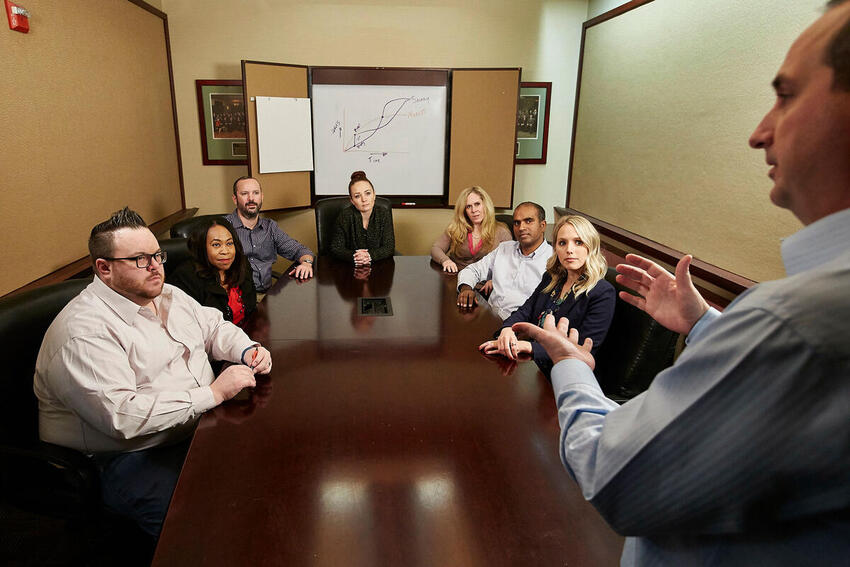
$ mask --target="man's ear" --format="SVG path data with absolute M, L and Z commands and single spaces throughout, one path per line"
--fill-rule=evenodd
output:
M 233 193 L 232 198 L 234 205 L 238 204 L 237 203 L 237 198 L 235 193 L 234 195 Z
M 111 267 L 108 261 L 101 258 L 95 260 L 94 266 L 94 270 L 97 275 L 102 279 L 107 278 L 111 276 Z

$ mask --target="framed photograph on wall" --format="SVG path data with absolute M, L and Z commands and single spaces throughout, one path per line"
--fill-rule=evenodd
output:
M 545 164 L 547 155 L 548 127 L 552 82 L 521 82 L 520 95 L 517 112 L 517 145 L 515 159 L 515 164 Z
M 247 156 L 245 104 L 241 80 L 195 80 L 196 86 L 203 158 L 203 165 L 248 165 Z

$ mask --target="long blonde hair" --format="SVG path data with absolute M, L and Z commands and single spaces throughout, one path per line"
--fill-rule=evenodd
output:
M 471 186 L 463 190 L 458 197 L 455 205 L 453 218 L 447 229 L 451 244 L 449 249 L 450 255 L 456 256 L 458 249 L 462 247 L 467 239 L 467 234 L 472 231 L 473 227 L 466 215 L 465 210 L 469 194 L 475 193 L 480 196 L 484 207 L 484 218 L 481 224 L 481 237 L 484 249 L 488 251 L 492 249 L 495 237 L 496 228 L 495 213 L 493 203 L 486 191 L 481 186 Z
M 574 284 L 572 289 L 576 297 L 591 290 L 605 276 L 607 269 L 607 263 L 600 250 L 600 237 L 594 226 L 586 218 L 576 215 L 567 215 L 560 218 L 555 225 L 553 232 L 553 253 L 547 264 L 546 268 L 552 279 L 550 284 L 541 292 L 549 293 L 566 280 L 568 273 L 559 260 L 557 252 L 557 242 L 560 229 L 566 224 L 570 224 L 574 229 L 588 251 L 588 255 L 579 280 Z

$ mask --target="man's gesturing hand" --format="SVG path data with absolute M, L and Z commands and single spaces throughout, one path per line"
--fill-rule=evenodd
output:
M 665 327 L 679 333 L 687 334 L 698 320 L 705 314 L 709 306 L 693 285 L 689 272 L 692 256 L 686 255 L 681 258 L 676 267 L 675 277 L 657 264 L 638 255 L 628 254 L 625 263 L 617 265 L 617 282 L 637 292 L 638 296 L 625 292 L 619 292 L 620 298 L 644 311 Z
M 584 362 L 593 370 L 596 362 L 590 352 L 593 344 L 592 338 L 588 338 L 580 346 L 578 330 L 574 328 L 569 329 L 569 319 L 561 318 L 556 327 L 554 315 L 548 314 L 545 319 L 543 328 L 526 322 L 517 323 L 512 326 L 513 331 L 524 333 L 537 342 L 544 348 L 554 364 L 569 358 L 580 360 Z

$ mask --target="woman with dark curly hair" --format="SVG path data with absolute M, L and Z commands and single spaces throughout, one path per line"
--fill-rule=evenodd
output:
M 173 273 L 168 275 L 168 282 L 183 290 L 203 305 L 216 308 L 222 312 L 225 319 L 239 325 L 244 321 L 246 316 L 256 308 L 256 292 L 247 258 L 243 252 L 239 241 L 231 224 L 222 218 L 211 218 L 198 223 L 189 237 L 188 246 L 193 258 L 181 264 Z

